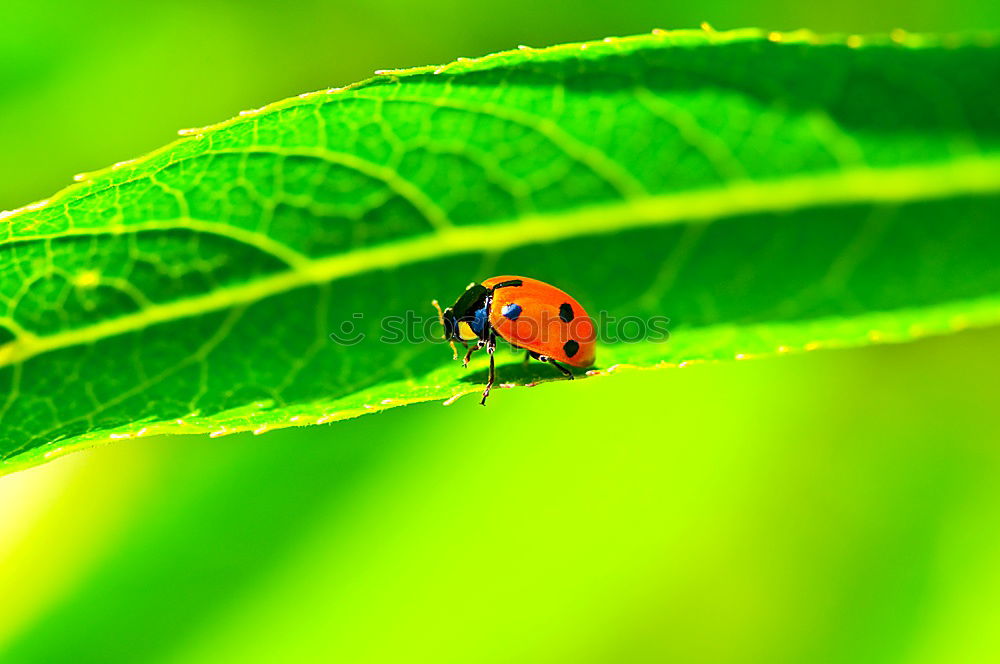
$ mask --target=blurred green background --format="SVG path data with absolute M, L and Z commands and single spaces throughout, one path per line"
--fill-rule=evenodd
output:
M 225 661 L 466 662 L 980 662 L 1000 657 L 995 608 L 1000 605 L 1000 435 L 995 401 L 1000 385 L 999 331 L 989 329 L 906 345 L 650 372 L 498 392 L 485 410 L 473 400 L 407 407 L 353 421 L 259 436 L 163 438 L 96 449 L 0 479 L 0 662 L 221 662 Z M 746 26 L 851 31 L 1000 29 L 1000 4 L 977 2 L 734 3 L 594 2 L 419 3 L 399 0 L 330 3 L 192 2 L 148 4 L 111 0 L 76 3 L 5 0 L 0 11 L 0 210 L 48 196 L 77 173 L 136 156 L 170 140 L 178 128 L 208 124 L 292 94 L 352 82 L 379 68 L 437 63 L 525 44 L 536 46 L 710 22 L 718 29 Z

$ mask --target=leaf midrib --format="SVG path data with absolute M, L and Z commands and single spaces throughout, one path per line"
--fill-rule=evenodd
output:
M 154 305 L 135 313 L 46 336 L 25 335 L 0 347 L 0 367 L 18 364 L 44 353 L 97 341 L 163 323 L 248 304 L 284 292 L 367 272 L 480 250 L 502 251 L 537 243 L 546 243 L 575 237 L 617 233 L 623 230 L 696 222 L 705 223 L 731 216 L 773 212 L 787 212 L 813 207 L 866 203 L 901 203 L 1000 192 L 1000 156 L 968 156 L 946 162 L 882 169 L 861 168 L 767 181 L 741 181 L 722 187 L 643 197 L 546 214 L 536 214 L 502 222 L 448 228 L 406 240 L 322 258 L 296 262 L 295 268 L 177 301 Z M 176 228 L 189 228 L 184 219 L 177 219 Z M 210 221 L 202 228 L 210 232 Z

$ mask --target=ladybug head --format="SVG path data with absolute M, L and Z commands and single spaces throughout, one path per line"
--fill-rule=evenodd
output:
M 457 338 L 457 321 L 452 307 L 447 307 L 440 316 L 441 322 L 444 328 L 444 340 L 449 341 L 452 339 Z
M 485 305 L 488 289 L 479 283 L 472 283 L 451 307 L 441 310 L 440 306 L 436 300 L 432 302 L 438 312 L 440 321 L 444 329 L 444 340 L 452 344 L 454 351 L 454 340 L 462 340 L 460 323 L 475 324 L 476 320 L 485 319 Z
M 474 282 L 466 290 L 456 301 L 454 305 L 446 309 L 443 315 L 443 322 L 445 326 L 446 338 L 461 338 L 458 323 L 465 322 L 470 323 L 476 319 L 478 314 L 484 308 L 488 289 L 482 285 Z

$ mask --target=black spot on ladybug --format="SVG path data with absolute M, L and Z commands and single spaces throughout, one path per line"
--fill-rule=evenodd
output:
M 515 303 L 509 303 L 504 305 L 501 311 L 502 315 L 510 320 L 516 320 L 522 312 L 522 307 Z
M 579 343 L 576 341 L 571 339 L 563 345 L 563 349 L 567 357 L 572 358 L 579 350 Z
M 567 323 L 571 322 L 574 318 L 574 314 L 572 306 L 568 303 L 563 303 L 560 307 L 560 311 L 559 315 L 562 320 Z

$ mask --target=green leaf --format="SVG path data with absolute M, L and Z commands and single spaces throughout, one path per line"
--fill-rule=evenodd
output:
M 482 389 L 483 363 L 465 372 L 441 343 L 388 343 L 380 337 L 386 316 L 431 313 L 430 298 L 451 301 L 470 281 L 502 273 L 531 275 L 564 287 L 589 309 L 617 319 L 598 349 L 598 375 L 624 365 L 655 367 L 914 338 L 1000 321 L 1000 51 L 989 37 L 939 38 L 902 34 L 865 38 L 745 31 L 682 31 L 510 52 L 440 66 L 388 72 L 349 87 L 302 95 L 197 131 L 141 159 L 90 175 L 50 199 L 7 214 L 0 221 L 0 468 L 11 470 L 99 441 L 157 433 L 258 431 L 341 419 L 414 401 L 445 399 Z M 553 369 L 501 354 L 499 380 L 522 384 L 550 378 Z M 670 342 L 621 339 L 651 315 L 670 317 Z M 338 345 L 329 337 L 348 321 L 367 336 L 357 345 Z

